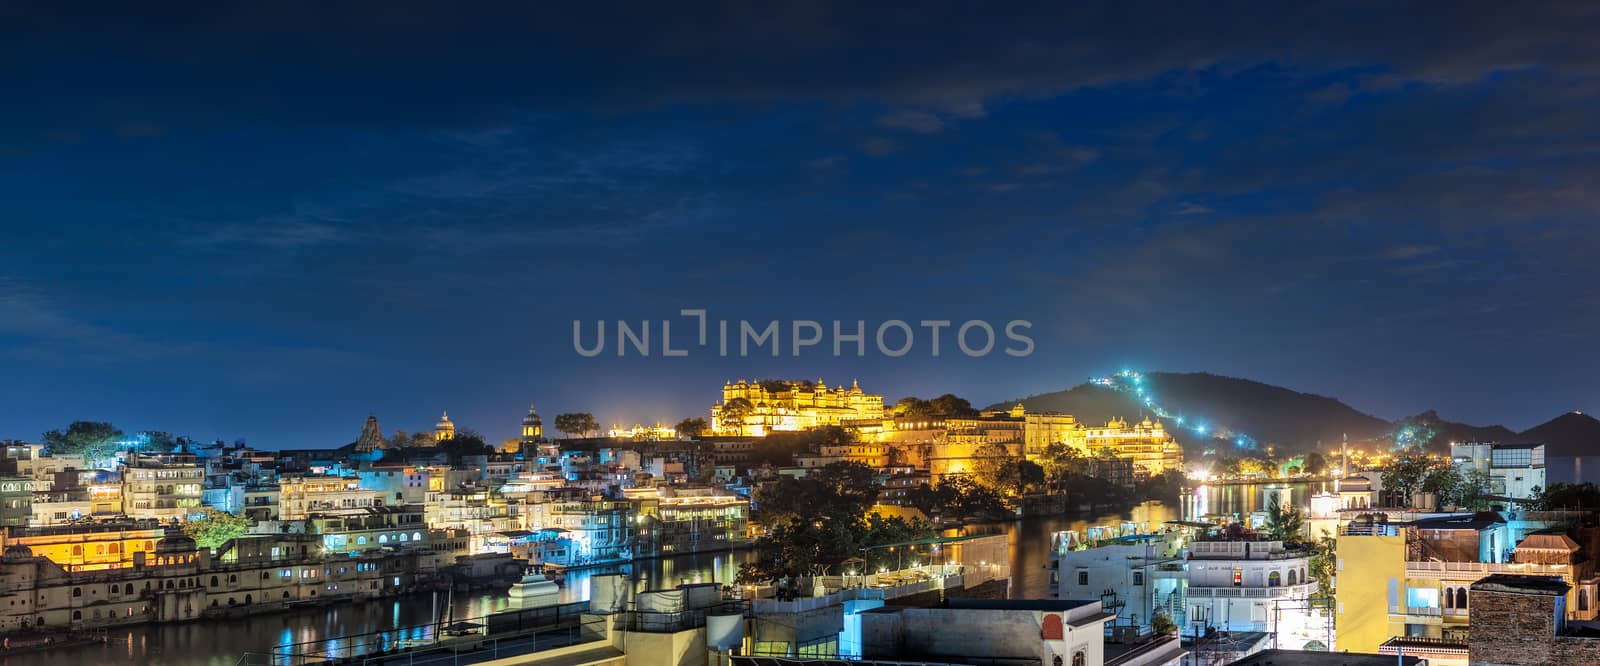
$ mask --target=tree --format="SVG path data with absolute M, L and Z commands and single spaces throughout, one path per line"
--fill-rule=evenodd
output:
M 397 449 L 406 447 L 411 444 L 411 435 L 406 430 L 398 429 L 391 432 L 389 436 L 385 438 L 385 448 L 392 449 Z
M 1290 546 L 1297 545 L 1303 542 L 1304 538 L 1305 523 L 1302 514 L 1296 509 L 1283 507 L 1276 501 L 1272 501 L 1267 508 L 1266 525 L 1266 531 L 1270 538 L 1281 541 Z
M 1015 471 L 1015 466 L 1010 464 L 1015 458 L 1004 444 L 988 442 L 977 447 L 971 457 L 971 472 L 977 482 L 990 488 L 998 490 L 1014 488 L 1016 483 L 1012 476 Z
M 740 397 L 727 401 L 722 406 L 718 418 L 719 424 L 726 429 L 731 423 L 736 428 L 743 425 L 747 416 L 754 411 L 754 406 L 748 399 Z
M 570 436 L 584 435 L 599 430 L 599 424 L 591 413 L 565 413 L 556 415 L 554 422 L 556 429 Z
M 123 432 L 111 424 L 103 422 L 75 421 L 64 431 L 52 430 L 42 434 L 42 441 L 52 455 L 83 455 L 92 464 L 108 460 L 115 455 L 117 443 L 123 436 Z
M 971 402 L 951 394 L 947 393 L 928 401 L 929 406 L 934 414 L 948 418 L 974 418 L 979 415 L 979 411 L 972 407 Z
M 1040 464 L 1024 459 L 1018 459 L 1011 462 L 1015 470 L 1013 474 L 1017 494 L 1021 495 L 1040 488 L 1044 485 L 1046 479 L 1044 470 Z
M 493 447 L 487 444 L 481 437 L 471 430 L 462 429 L 453 437 L 441 441 L 436 444 L 436 450 L 445 452 L 448 456 L 451 465 L 461 465 L 464 458 L 471 456 L 486 455 L 493 453 Z
M 862 506 L 863 510 L 875 502 L 878 494 L 878 487 L 876 483 L 876 472 L 865 464 L 854 461 L 841 461 L 828 464 L 807 476 L 813 478 L 830 492 L 845 500 Z
M 697 438 L 708 428 L 705 418 L 686 418 L 676 424 L 675 430 L 681 437 L 690 439 Z
M 1402 492 L 1408 499 L 1421 488 L 1433 465 L 1431 459 L 1421 453 L 1396 457 L 1383 471 L 1381 476 L 1384 490 Z
M 1152 618 L 1151 624 L 1153 632 L 1157 635 L 1168 635 L 1175 634 L 1178 629 L 1176 625 L 1168 615 L 1164 613 L 1156 613 Z
M 233 539 L 246 535 L 255 524 L 253 520 L 243 516 L 238 516 L 210 507 L 204 507 L 200 518 L 190 520 L 184 523 L 183 528 L 184 533 L 196 542 L 199 547 L 213 550 Z
M 1336 538 L 1328 535 L 1324 532 L 1314 545 L 1311 557 L 1308 562 L 1309 575 L 1319 583 L 1318 590 L 1312 599 L 1330 603 L 1333 596 L 1334 575 L 1337 562 L 1336 557 Z
M 1045 446 L 1040 455 L 1040 460 L 1050 486 L 1059 487 L 1069 478 L 1086 474 L 1088 458 L 1079 450 L 1063 442 L 1054 442 Z
M 925 417 L 935 415 L 931 402 L 913 396 L 909 396 L 899 400 L 892 409 L 892 413 L 898 417 Z

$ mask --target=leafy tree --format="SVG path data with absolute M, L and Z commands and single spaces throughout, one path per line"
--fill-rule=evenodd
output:
M 1246 476 L 1262 475 L 1266 475 L 1269 469 L 1273 467 L 1270 462 L 1259 458 L 1248 457 L 1237 460 L 1237 468 L 1238 474 Z
M 930 401 L 921 399 L 914 396 L 909 396 L 899 400 L 891 410 L 894 415 L 900 417 L 927 417 L 936 414 Z
M 42 434 L 42 441 L 50 453 L 56 455 L 84 455 L 90 462 L 100 462 L 112 458 L 116 451 L 116 444 L 123 436 L 123 432 L 111 424 L 103 422 L 75 421 L 64 431 L 52 430 Z
M 1318 590 L 1312 599 L 1326 603 L 1331 601 L 1333 597 L 1333 588 L 1336 563 L 1336 539 L 1325 532 L 1314 544 L 1312 554 L 1308 562 L 1308 574 L 1319 583 Z
M 826 490 L 849 502 L 862 506 L 863 510 L 875 502 L 879 491 L 876 481 L 877 474 L 873 469 L 862 463 L 854 461 L 831 462 L 807 476 L 823 485 Z
M 184 523 L 183 528 L 184 533 L 196 542 L 200 548 L 215 549 L 231 540 L 246 535 L 255 524 L 253 520 L 243 516 L 238 516 L 210 507 L 204 507 L 200 518 L 190 520 Z
M 979 411 L 972 406 L 968 400 L 947 393 L 928 401 L 933 413 L 939 416 L 950 418 L 973 418 L 979 416 Z
M 599 424 L 591 413 L 565 413 L 556 415 L 554 422 L 556 429 L 570 436 L 584 435 L 599 430 Z
M 1287 545 L 1291 546 L 1301 544 L 1304 540 L 1305 525 L 1302 513 L 1297 509 L 1283 507 L 1276 501 L 1272 501 L 1267 508 L 1266 533 L 1270 538 L 1283 541 Z
M 1014 470 L 1009 476 L 1014 477 L 1016 491 L 1018 495 L 1042 488 L 1045 483 L 1046 477 L 1043 467 L 1035 462 L 1024 459 L 1015 459 L 1011 464 Z
M 1156 613 L 1152 618 L 1151 624 L 1153 632 L 1157 635 L 1171 635 L 1176 633 L 1178 628 L 1171 618 L 1166 613 Z
M 675 425 L 675 430 L 681 437 L 688 438 L 698 438 L 708 427 L 706 419 L 705 418 L 686 418 Z
M 398 429 L 391 432 L 385 439 L 386 448 L 393 449 L 403 448 L 411 445 L 411 434 L 402 429 Z
M 1063 442 L 1054 442 L 1045 446 L 1039 457 L 1048 482 L 1054 487 L 1059 487 L 1070 477 L 1086 475 L 1088 460 L 1083 452 Z
M 743 424 L 746 417 L 754 411 L 754 406 L 748 399 L 740 397 L 726 402 L 722 405 L 719 416 L 719 422 L 725 427 L 729 424 Z
M 436 444 L 437 450 L 446 452 L 452 465 L 460 465 L 464 458 L 471 456 L 486 455 L 493 453 L 493 447 L 487 444 L 481 437 L 472 431 L 463 429 L 457 432 L 456 436 L 441 441 Z
M 992 489 L 978 483 L 966 476 L 951 476 L 932 486 L 924 485 L 910 491 L 907 496 L 908 503 L 927 515 L 963 518 L 971 516 L 982 517 L 998 517 L 1007 514 L 1007 506 L 1002 497 Z
M 1005 445 L 994 442 L 987 442 L 977 447 L 972 455 L 971 472 L 977 482 L 990 488 L 998 490 L 1011 489 L 1017 485 L 1013 476 L 1015 472 L 1014 457 Z
M 1382 472 L 1382 482 L 1385 490 L 1401 492 L 1408 498 L 1421 489 L 1424 481 L 1428 476 L 1434 465 L 1433 461 L 1425 455 L 1419 454 L 1397 456 Z
M 1538 510 L 1554 510 L 1570 508 L 1593 508 L 1600 507 L 1600 488 L 1590 481 L 1579 484 L 1563 483 L 1554 483 L 1538 491 L 1533 507 Z

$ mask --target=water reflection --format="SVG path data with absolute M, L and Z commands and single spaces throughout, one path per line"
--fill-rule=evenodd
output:
M 510 604 L 505 593 L 428 594 L 232 620 L 148 625 L 108 631 L 109 642 L 0 657 L 0 666 L 69 666 L 119 662 L 134 666 L 235 666 L 244 651 L 268 653 L 275 647 L 309 644 L 319 650 L 344 651 L 355 640 L 379 641 L 390 646 L 401 640 L 425 641 L 432 638 L 432 623 L 453 608 L 457 619 L 480 617 L 506 608 Z M 1172 508 L 1155 501 L 1134 507 L 1131 511 L 1092 518 L 1041 518 L 973 527 L 984 530 L 1011 534 L 1012 595 L 1019 598 L 1041 598 L 1048 594 L 1048 549 L 1052 532 L 1066 530 L 1082 531 L 1092 526 L 1115 526 L 1125 521 L 1156 523 L 1180 518 Z M 590 570 L 569 572 L 561 590 L 563 602 L 587 600 L 593 574 L 621 572 L 634 579 L 636 590 L 659 589 L 686 583 L 732 584 L 740 565 L 753 556 L 750 550 L 678 556 Z

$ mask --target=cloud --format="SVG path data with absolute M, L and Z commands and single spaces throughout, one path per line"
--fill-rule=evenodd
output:
M 1183 202 L 1172 214 L 1180 216 L 1201 215 L 1215 212 L 1212 208 L 1204 205 L 1192 202 Z
M 15 141 L 49 131 L 113 131 L 130 119 L 167 130 L 272 125 L 335 127 L 494 127 L 531 110 L 651 108 L 666 104 L 811 100 L 847 104 L 864 102 L 929 109 L 964 118 L 983 117 L 996 100 L 1035 99 L 1178 73 L 1274 66 L 1293 71 L 1380 70 L 1401 80 L 1452 86 L 1503 73 L 1542 69 L 1573 77 L 1600 76 L 1600 6 L 1583 1 L 1533 3 L 1512 13 L 1485 1 L 1453 4 L 1449 25 L 1439 23 L 1437 7 L 1427 4 L 1295 3 L 1230 11 L 1211 5 L 1053 3 L 997 10 L 985 6 L 954 4 L 919 7 L 917 12 L 863 3 L 795 2 L 755 10 L 735 4 L 633 7 L 626 22 L 604 7 L 506 4 L 465 13 L 449 3 L 409 3 L 394 7 L 277 4 L 108 7 L 93 15 L 43 3 L 0 10 L 0 60 L 42 64 L 6 73 L 8 94 L 38 103 L 7 109 L 7 131 Z M 907 130 L 928 131 L 934 125 L 921 117 Z
M 936 134 L 946 129 L 946 123 L 937 116 L 927 112 L 906 110 L 885 115 L 878 117 L 878 124 L 886 128 L 906 131 L 919 134 Z
M 860 148 L 863 153 L 873 157 L 882 157 L 891 154 L 897 149 L 897 145 L 895 141 L 886 137 L 873 136 L 864 138 L 860 142 Z

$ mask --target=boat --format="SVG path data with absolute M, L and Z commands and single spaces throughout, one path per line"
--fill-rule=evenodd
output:
M 509 599 L 513 605 L 521 607 L 547 605 L 557 603 L 560 597 L 560 590 L 558 585 L 543 573 L 540 567 L 531 567 L 526 572 L 522 579 L 511 587 L 508 592 Z

